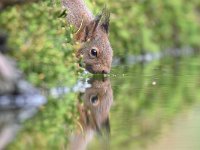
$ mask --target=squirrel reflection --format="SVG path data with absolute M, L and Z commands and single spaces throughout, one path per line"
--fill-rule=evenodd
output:
M 108 136 L 110 132 L 109 115 L 110 108 L 113 101 L 113 94 L 110 81 L 107 77 L 107 79 L 100 80 L 96 80 L 92 79 L 89 81 L 91 85 L 91 87 L 86 89 L 84 93 L 80 93 L 79 98 L 78 107 L 77 105 L 80 116 L 79 119 L 79 125 L 78 129 L 74 135 L 73 136 L 70 142 L 70 149 L 73 150 L 82 150 L 87 148 L 87 144 L 91 141 L 96 133 L 102 135 L 106 135 Z

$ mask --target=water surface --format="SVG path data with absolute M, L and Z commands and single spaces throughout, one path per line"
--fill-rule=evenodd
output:
M 24 128 L 18 135 L 15 141 L 9 147 L 10 150 L 15 148 L 22 149 L 82 149 L 97 150 L 108 149 L 119 150 L 123 149 L 130 150 L 161 150 L 159 149 L 184 150 L 189 149 L 196 150 L 200 149 L 199 139 L 200 137 L 200 62 L 200 56 L 195 56 L 191 57 L 167 58 L 154 61 L 148 63 L 144 63 L 132 65 L 119 65 L 114 67 L 110 76 L 106 78 L 88 79 L 88 86 L 83 90 L 72 92 L 74 90 L 59 98 L 50 98 L 49 103 L 40 109 L 36 116 L 25 123 Z

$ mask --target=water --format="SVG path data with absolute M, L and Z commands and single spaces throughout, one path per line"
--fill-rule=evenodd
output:
M 60 97 L 50 98 L 48 104 L 42 107 L 35 117 L 26 122 L 23 128 L 13 143 L 9 145 L 8 149 L 79 149 L 100 150 L 104 149 L 119 150 L 123 149 L 130 150 L 158 150 L 162 149 L 171 150 L 185 150 L 189 149 L 196 150 L 200 149 L 200 145 L 199 141 L 200 135 L 200 56 L 194 56 L 193 57 L 167 58 L 153 61 L 145 64 L 125 65 L 118 65 L 113 68 L 111 76 L 107 78 L 89 79 L 87 86 L 84 90 L 81 87 L 81 91 L 71 90 L 67 94 Z

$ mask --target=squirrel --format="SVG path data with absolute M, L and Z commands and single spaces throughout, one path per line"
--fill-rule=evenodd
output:
M 109 11 L 105 8 L 103 8 L 102 13 L 98 15 L 95 17 L 87 7 L 84 1 L 85 0 L 62 0 L 63 7 L 67 10 L 67 14 L 66 19 L 69 24 L 74 26 L 77 31 L 74 36 L 75 41 L 81 43 L 81 45 L 76 54 L 77 59 L 78 58 L 83 58 L 83 62 L 85 65 L 85 69 L 92 73 L 101 73 L 106 74 L 110 72 L 112 62 L 112 58 L 113 54 L 111 45 L 108 38 L 109 27 L 110 15 Z
M 105 78 L 102 80 L 98 79 L 93 79 L 89 80 L 91 87 L 86 88 L 85 92 L 79 94 L 77 108 L 79 113 L 79 117 L 77 129 L 72 135 L 70 139 L 69 148 L 71 150 L 82 150 L 87 149 L 87 147 L 92 140 L 95 136 L 93 135 L 100 135 L 102 139 L 108 139 L 110 134 L 110 125 L 109 114 L 113 101 L 113 93 L 111 85 L 109 78 Z

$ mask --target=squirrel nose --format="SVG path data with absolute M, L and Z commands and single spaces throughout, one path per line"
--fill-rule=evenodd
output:
M 102 73 L 103 74 L 108 74 L 108 71 L 107 70 L 103 70 Z
M 110 68 L 109 67 L 105 67 L 103 68 L 102 69 L 102 74 L 108 74 L 110 72 Z

